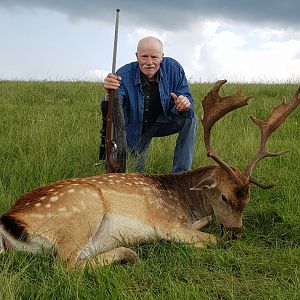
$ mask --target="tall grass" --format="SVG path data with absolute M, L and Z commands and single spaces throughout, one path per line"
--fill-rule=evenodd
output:
M 79 270 L 67 270 L 57 257 L 43 254 L 33 256 L 25 253 L 10 252 L 0 257 L 0 299 L 299 299 L 300 233 L 300 198 L 299 193 L 300 179 L 300 134 L 299 125 L 300 109 L 298 108 L 270 139 L 267 147 L 272 151 L 290 150 L 286 155 L 260 161 L 253 174 L 261 181 L 278 183 L 273 189 L 265 191 L 253 186 L 250 204 L 245 209 L 243 238 L 239 241 L 229 242 L 220 238 L 220 246 L 200 251 L 188 245 L 162 241 L 134 247 L 142 259 L 138 263 L 130 265 L 114 265 L 102 268 Z M 0 89 L 0 214 L 8 209 L 18 196 L 42 184 L 64 178 L 89 176 L 104 172 L 104 168 L 93 166 L 98 159 L 100 119 L 99 98 L 103 92 L 101 84 L 76 82 L 16 82 L 1 81 Z M 220 93 L 228 95 L 239 89 L 246 95 L 253 95 L 248 105 L 228 115 L 218 122 L 212 132 L 213 145 L 221 157 L 229 163 L 243 170 L 259 147 L 259 130 L 249 119 L 250 114 L 264 119 L 285 97 L 290 98 L 297 87 L 291 83 L 281 84 L 227 84 Z M 173 152 L 176 136 L 153 139 L 149 153 L 147 171 L 153 173 L 168 173 L 171 169 Z M 205 154 L 202 131 L 199 123 L 193 168 L 214 163 Z M 202 114 L 201 101 L 211 88 L 212 84 L 193 84 L 191 88 L 195 99 L 195 108 L 199 118 Z M 219 235 L 219 227 L 214 223 L 205 230 Z

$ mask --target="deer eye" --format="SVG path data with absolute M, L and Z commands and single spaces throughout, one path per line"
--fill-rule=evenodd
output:
M 224 195 L 222 195 L 222 199 L 227 205 L 229 203 L 229 199 Z

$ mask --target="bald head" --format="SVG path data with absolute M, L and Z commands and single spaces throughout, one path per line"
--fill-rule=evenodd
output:
M 154 49 L 162 53 L 163 55 L 163 43 L 157 38 L 150 36 L 146 37 L 145 37 L 140 40 L 137 46 L 137 52 L 138 54 L 140 50 L 141 52 L 141 49 Z

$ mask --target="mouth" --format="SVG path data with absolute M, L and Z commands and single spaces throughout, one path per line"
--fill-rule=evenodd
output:
M 241 234 L 242 228 L 235 227 L 227 228 L 223 225 L 221 225 L 221 229 L 222 235 L 227 237 L 228 240 L 236 240 L 241 238 Z

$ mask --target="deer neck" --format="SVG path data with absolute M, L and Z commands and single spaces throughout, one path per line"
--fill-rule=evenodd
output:
M 159 178 L 162 190 L 168 190 L 173 189 L 173 192 L 176 193 L 176 199 L 172 199 L 172 201 L 176 201 L 181 208 L 185 211 L 189 222 L 192 223 L 201 218 L 212 214 L 213 212 L 212 207 L 210 203 L 210 197 L 209 192 L 201 191 L 189 190 L 193 187 L 207 176 L 209 176 L 215 168 L 214 166 L 207 166 L 209 167 L 200 168 L 187 172 L 169 175 L 164 176 Z
M 206 177 L 210 175 L 214 167 L 210 166 L 209 167 L 199 168 L 192 171 L 188 172 L 187 180 L 189 183 L 189 187 L 186 191 L 185 201 L 190 210 L 190 214 L 191 222 L 194 222 L 206 216 L 214 214 L 212 209 L 211 200 L 212 196 L 210 190 L 189 190 L 196 185 Z

